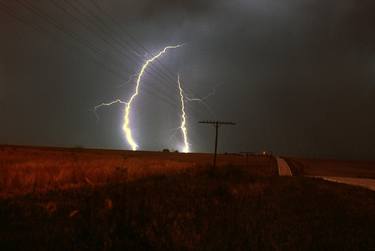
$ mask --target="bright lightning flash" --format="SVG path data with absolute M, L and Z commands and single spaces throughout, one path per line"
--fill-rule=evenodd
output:
M 132 104 L 135 99 L 138 95 L 139 93 L 139 89 L 141 82 L 143 76 L 145 72 L 149 65 L 159 58 L 164 54 L 170 49 L 175 49 L 180 47 L 183 45 L 177 45 L 175 46 L 168 46 L 164 48 L 164 49 L 154 56 L 146 61 L 143 65 L 138 75 L 136 83 L 136 87 L 134 92 L 130 98 L 128 102 L 124 103 L 126 104 L 124 114 L 124 119 L 123 130 L 128 143 L 133 151 L 137 150 L 138 146 L 133 137 L 131 128 L 130 127 L 130 119 L 129 119 L 132 108 Z
M 188 135 L 186 124 L 187 120 L 186 118 L 185 105 L 184 96 L 184 92 L 181 86 L 180 77 L 180 75 L 178 75 L 178 84 L 180 97 L 181 103 L 181 123 L 180 128 L 182 132 L 184 141 L 184 147 L 182 151 L 185 153 L 191 152 L 190 151 L 190 145 L 188 141 Z

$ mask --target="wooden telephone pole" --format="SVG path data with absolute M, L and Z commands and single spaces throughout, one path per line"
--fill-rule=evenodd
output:
M 214 121 L 213 121 L 199 121 L 199 123 L 204 124 L 211 124 L 215 126 L 215 132 L 216 130 L 215 139 L 215 146 L 214 155 L 213 168 L 217 167 L 216 166 L 217 153 L 218 139 L 218 130 L 221 125 L 235 125 L 235 123 L 233 122 Z
M 248 163 L 248 159 L 249 155 L 253 155 L 256 153 L 252 152 L 240 152 L 240 153 L 245 155 L 246 157 L 246 167 L 249 167 Z

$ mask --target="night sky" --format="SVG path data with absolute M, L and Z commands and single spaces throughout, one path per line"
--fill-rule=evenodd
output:
M 186 94 L 192 98 L 207 97 L 204 104 L 197 102 L 187 102 L 189 137 L 194 152 L 207 152 L 213 149 L 214 131 L 210 126 L 197 123 L 201 120 L 220 120 L 237 122 L 236 126 L 221 127 L 219 151 L 223 152 L 256 151 L 267 150 L 279 154 L 313 157 L 353 159 L 375 159 L 375 0 L 369 0 L 228 0 L 105 0 L 63 0 L 34 1 L 30 0 L 0 0 L 0 144 L 10 144 L 102 148 L 129 149 L 122 132 L 123 105 L 116 105 L 98 110 L 99 121 L 92 109 L 101 102 L 109 102 L 117 98 L 128 99 L 135 86 L 135 80 L 126 81 L 138 72 L 144 60 L 169 45 L 184 43 L 182 48 L 169 51 L 145 76 L 133 112 L 132 120 L 135 136 L 142 150 L 180 149 L 182 142 L 181 132 L 175 130 L 180 123 L 177 78 L 179 72 Z

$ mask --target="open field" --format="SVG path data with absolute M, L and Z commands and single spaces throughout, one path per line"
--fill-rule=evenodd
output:
M 100 187 L 87 187 L 71 190 L 50 192 L 43 195 L 34 194 L 0 201 L 0 246 L 6 250 L 208 250 L 373 250 L 375 246 L 375 193 L 363 189 L 301 177 L 278 177 L 254 176 L 244 168 L 222 167 L 214 171 L 209 171 L 202 169 L 198 172 L 187 170 L 182 173 L 150 177 L 124 184 L 110 184 Z
M 276 158 L 269 156 L 244 156 L 233 154 L 219 155 L 217 169 L 210 168 L 212 154 L 191 154 L 152 152 L 142 152 L 2 146 L 0 150 L 0 246 L 2 250 L 294 250 L 373 250 L 375 246 L 375 193 L 365 189 L 303 177 L 279 177 Z M 325 175 L 329 171 L 336 175 L 344 173 L 351 175 L 372 175 L 372 169 L 360 163 L 361 168 L 348 165 L 340 170 L 340 162 L 308 161 L 286 158 L 294 174 L 304 175 L 315 172 Z M 337 165 L 330 169 L 329 163 Z
M 212 154 L 193 154 L 154 152 L 143 152 L 100 150 L 76 149 L 0 146 L 0 198 L 3 197 L 45 192 L 52 190 L 78 188 L 84 186 L 96 186 L 113 182 L 130 181 L 154 175 L 178 172 L 188 169 L 197 169 L 209 166 L 212 162 Z M 273 157 L 254 156 L 246 158 L 240 155 L 227 154 L 218 156 L 218 166 L 225 166 L 231 165 L 238 166 L 251 166 L 248 171 L 258 175 L 277 175 L 276 161 Z
M 283 157 L 287 162 L 292 171 L 293 175 L 302 176 L 322 176 L 341 177 L 364 178 L 370 178 L 375 179 L 375 161 L 352 161 L 330 160 L 313 159 L 309 159 L 290 157 Z

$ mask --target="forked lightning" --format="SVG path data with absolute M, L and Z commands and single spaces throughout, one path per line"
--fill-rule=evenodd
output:
M 180 45 L 168 46 L 154 56 L 147 60 L 146 61 L 141 68 L 141 69 L 137 75 L 137 77 L 135 89 L 129 100 L 125 102 L 118 99 L 112 102 L 108 103 L 104 103 L 95 107 L 95 112 L 99 108 L 105 106 L 109 106 L 118 103 L 125 104 L 124 115 L 124 122 L 122 128 L 126 139 L 130 147 L 134 151 L 138 149 L 138 145 L 133 137 L 132 130 L 130 126 L 130 117 L 132 110 L 132 105 L 139 93 L 139 89 L 141 84 L 142 78 L 147 69 L 154 61 L 158 59 L 165 54 L 168 50 L 172 49 L 176 49 L 183 46 L 181 43 Z

